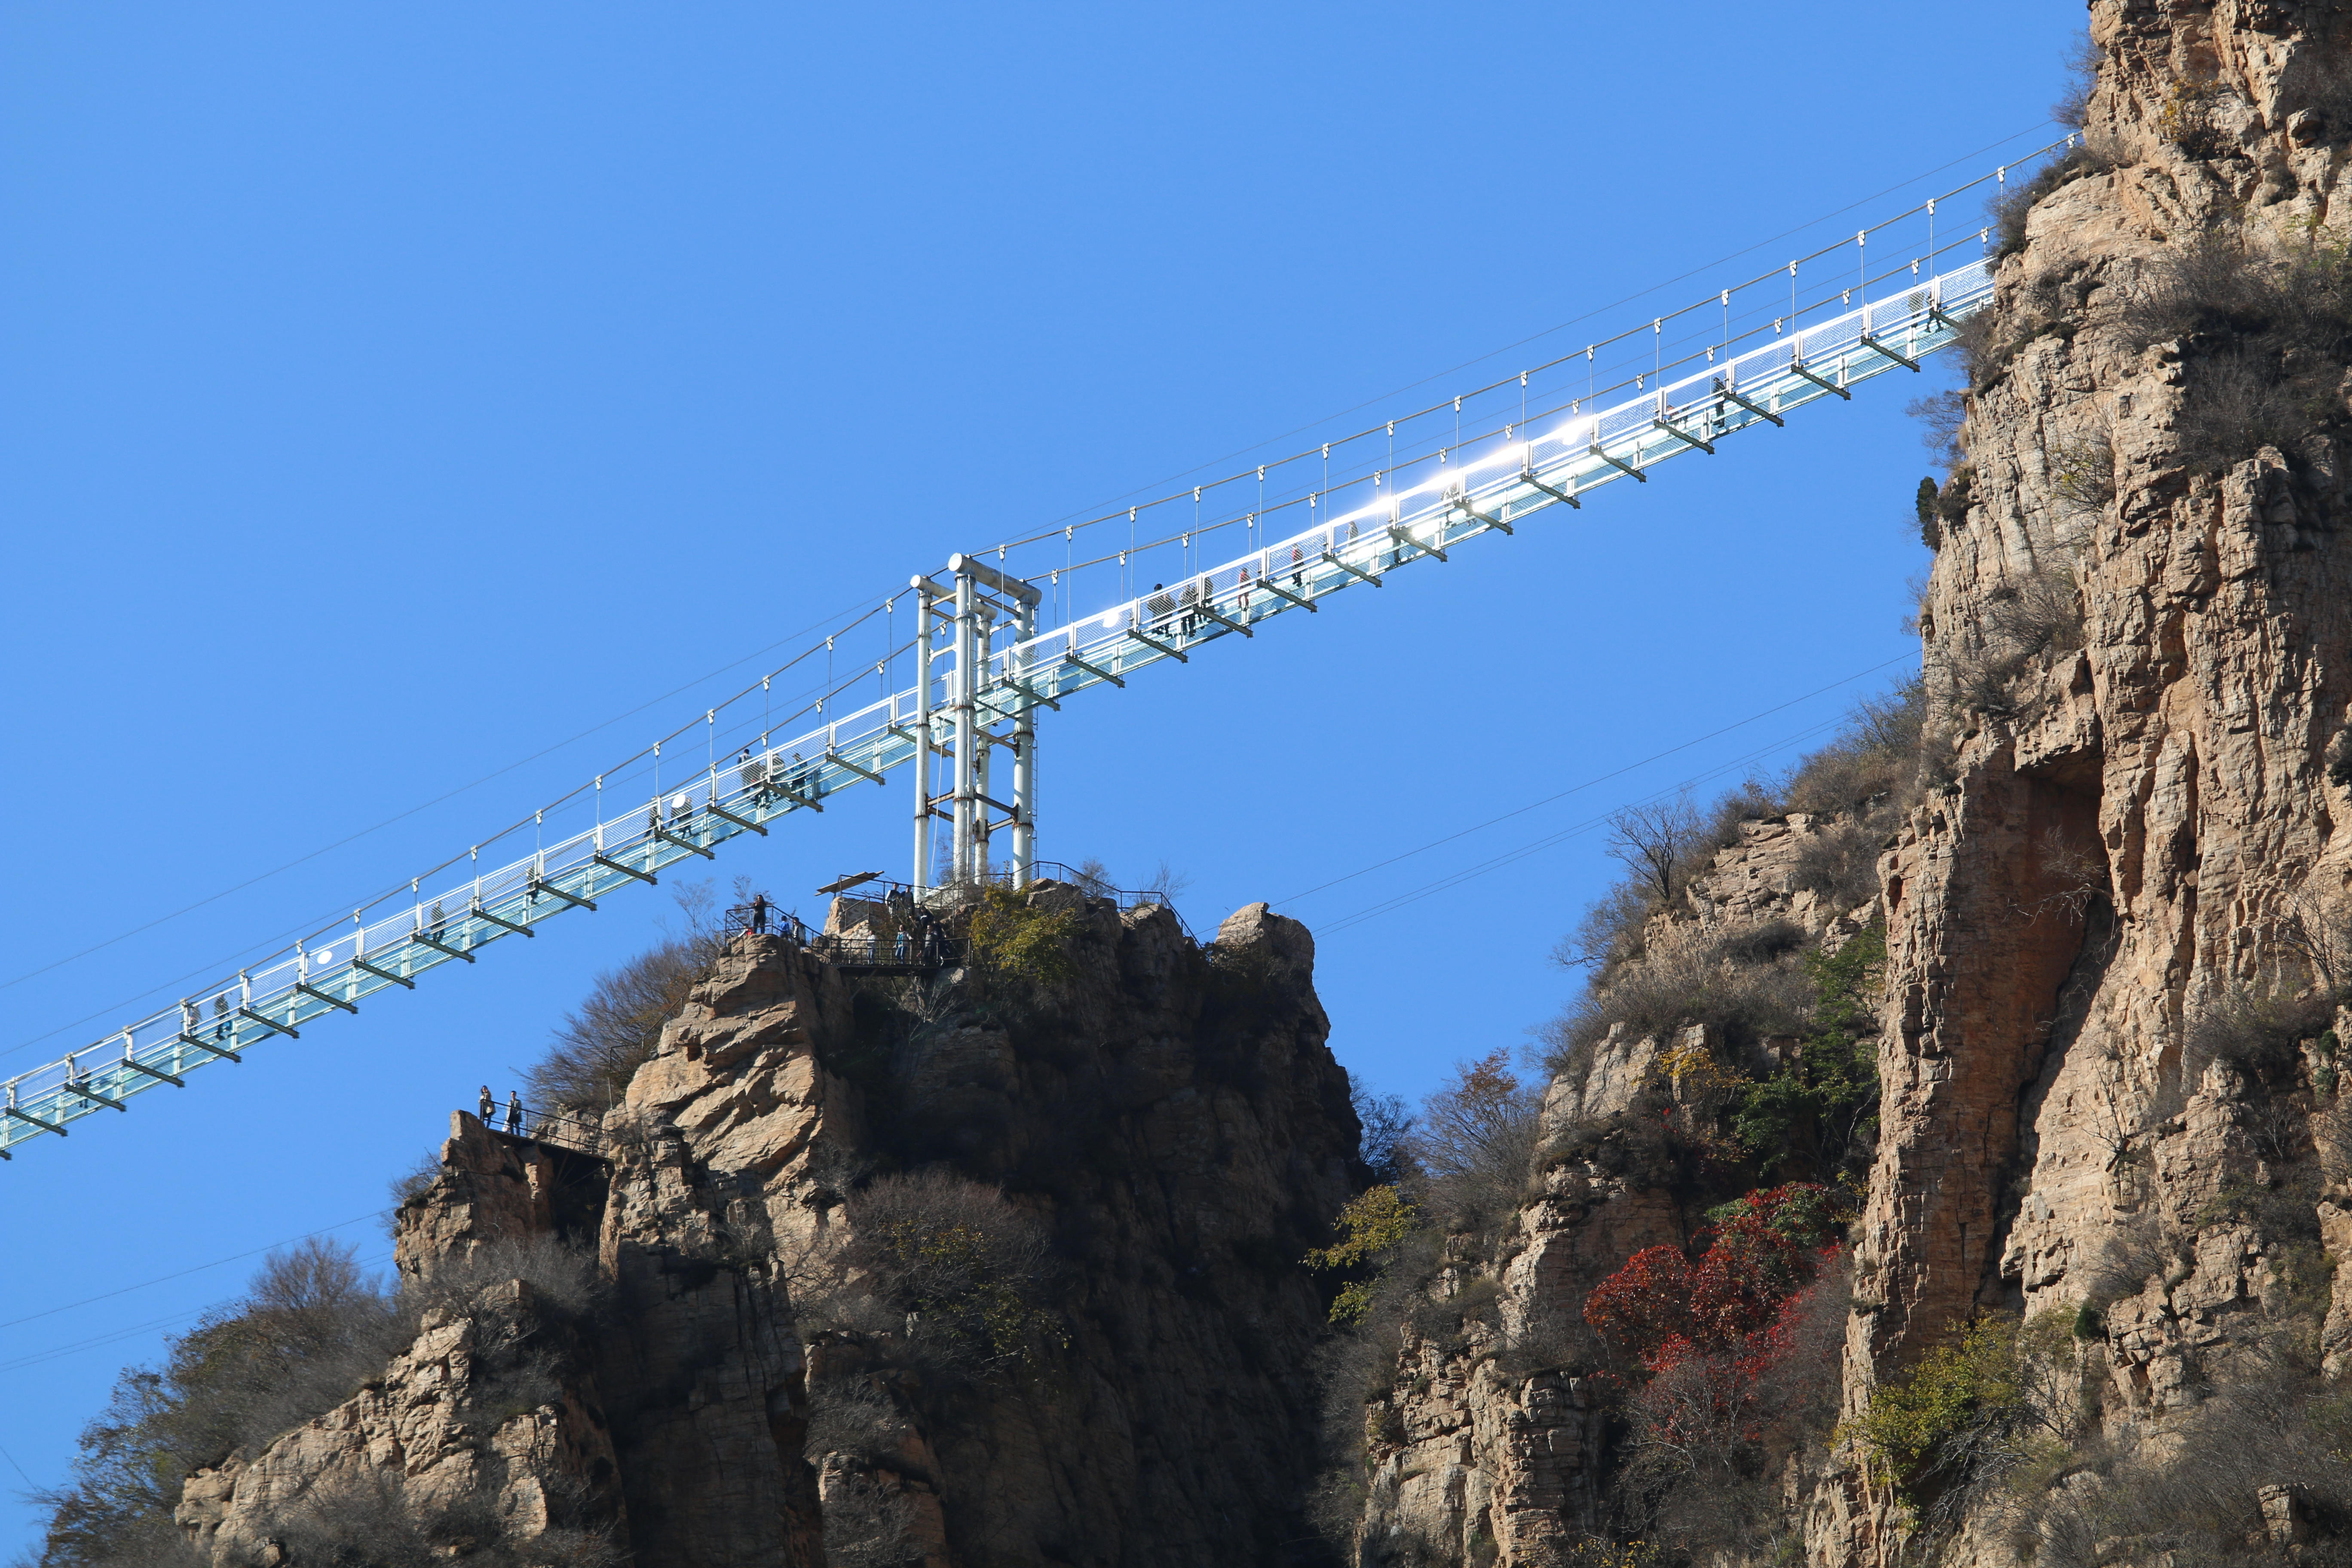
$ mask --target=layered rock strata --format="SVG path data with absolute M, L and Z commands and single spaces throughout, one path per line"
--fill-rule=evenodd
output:
M 1035 984 L 968 973 L 855 982 L 782 938 L 745 935 L 729 946 L 608 1117 L 592 1192 L 579 1155 L 495 1134 L 460 1113 L 435 1184 L 399 1212 L 399 1268 L 424 1289 L 488 1278 L 456 1306 L 434 1311 L 378 1384 L 258 1455 L 189 1483 L 183 1526 L 222 1563 L 272 1560 L 299 1500 L 364 1485 L 432 1516 L 441 1496 L 483 1500 L 517 1541 L 558 1529 L 598 1532 L 643 1568 L 793 1563 L 1175 1564 L 1316 1560 L 1306 1509 L 1315 1462 L 1313 1361 L 1325 1304 L 1298 1260 L 1361 1179 L 1346 1076 L 1329 1056 L 1307 931 L 1255 904 L 1233 917 L 1205 951 L 1163 906 L 1129 910 L 1048 885 L 1024 900 L 1024 917 L 1053 917 L 1063 963 Z M 817 1300 L 856 1290 L 851 1194 L 879 1175 L 929 1168 L 1001 1197 L 1051 1242 L 1039 1353 L 1003 1365 L 926 1370 Z M 556 1243 L 592 1252 L 600 1300 L 578 1314 L 541 1310 L 523 1276 Z M 484 1350 L 541 1349 L 520 1409 Z

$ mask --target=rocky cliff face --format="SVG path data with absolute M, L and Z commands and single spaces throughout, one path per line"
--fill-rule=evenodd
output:
M 1783 1545 L 1821 1564 L 1890 1563 L 1907 1552 L 1979 1564 L 2319 1559 L 2344 1525 L 2310 1481 L 2341 1456 L 2296 1468 L 2256 1429 L 2308 1419 L 2352 1357 L 2352 1196 L 2336 1085 L 2352 846 L 2334 829 L 2352 805 L 2352 560 L 2343 542 L 2352 311 L 2344 285 L 2352 220 L 2339 188 L 2352 132 L 2352 16 L 2333 5 L 2093 3 L 2085 147 L 2011 206 L 1995 311 L 1970 334 L 1964 424 L 1921 613 L 1928 712 L 1920 787 L 1883 844 L 1875 903 L 1840 918 L 1885 923 L 1880 1139 L 1856 1222 L 1843 1405 L 1855 1418 L 1970 1319 L 2056 1325 L 2058 1384 L 2033 1481 L 1973 1491 L 1950 1477 L 1906 1491 L 1852 1439 L 1757 1479 L 1784 1499 Z M 1688 1239 L 1688 1194 L 1658 1126 L 1706 1113 L 1690 1068 L 1727 1055 L 1705 1031 L 1616 1028 L 1549 1088 L 1534 1195 L 1495 1238 L 1462 1237 L 1427 1293 L 1440 1303 L 1486 1279 L 1498 1308 L 1409 1323 L 1394 1384 L 1374 1408 L 1364 1547 L 1376 1560 L 1538 1563 L 1608 1527 L 1595 1502 L 1626 1462 L 1622 1430 L 1597 1417 L 1591 1345 L 1510 1354 L 1529 1324 L 1574 1325 L 1595 1282 L 1640 1247 Z M 1793 919 L 1811 941 L 1838 934 L 1772 852 L 1799 824 L 1754 824 L 1677 902 L 1682 927 Z M 2126 1489 L 2126 1475 L 2160 1476 L 2169 1452 L 2234 1473 L 2189 1525 Z M 2213 1456 L 2234 1392 L 2259 1385 L 2271 1404 L 2238 1455 Z
M 1890 930 L 1884 1136 L 1861 1236 L 1847 1379 L 1850 1405 L 1980 1305 L 2065 1310 L 2104 1297 L 2111 1423 L 2160 1415 L 2215 1369 L 2202 1353 L 2277 1289 L 2284 1235 L 2215 1210 L 2226 1186 L 2275 1187 L 2324 1153 L 2306 1127 L 2308 1075 L 2202 1047 L 2219 1018 L 2326 990 L 2308 939 L 2339 918 L 2352 847 L 2333 831 L 2348 803 L 2326 760 L 2352 701 L 2352 584 L 2343 546 L 2341 342 L 2314 340 L 2258 363 L 2216 318 L 2182 336 L 2150 306 L 2227 282 L 2197 274 L 2201 247 L 2293 259 L 2344 242 L 2345 41 L 2336 6 L 2242 4 L 2176 8 L 2100 0 L 2090 8 L 2098 73 L 2085 122 L 2090 154 L 2025 217 L 2022 246 L 2000 264 L 1998 310 L 1976 352 L 1962 472 L 1971 500 L 1945 533 L 1923 612 L 1928 669 L 1950 711 L 1952 781 L 1913 812 L 1882 863 Z M 2002 690 L 1982 684 L 2017 604 L 2050 593 L 2081 626 L 2012 665 Z M 2325 395 L 2290 418 L 2252 417 L 2231 400 L 2298 374 L 2297 353 L 2326 363 Z M 1887 1543 L 1865 1506 L 1815 1543 L 1826 1561 L 1882 1554 Z M 2141 1237 L 2165 1236 L 2178 1264 L 2137 1272 Z
M 2352 19 L 2322 4 L 2094 0 L 2084 147 L 2009 215 L 1995 310 L 1970 332 L 1964 424 L 1920 616 L 1927 718 L 1917 784 L 1844 818 L 1792 814 L 1744 824 L 1654 919 L 1614 980 L 1788 974 L 1791 946 L 1827 955 L 1882 930 L 1876 1140 L 1851 1230 L 1852 1300 L 1832 1405 L 1860 1420 L 1978 1321 L 2038 1324 L 2050 1398 L 1997 1485 L 1911 1484 L 1853 1436 L 1741 1455 L 1731 1479 L 1779 1510 L 1763 1545 L 1706 1548 L 1709 1563 L 2099 1564 L 2337 1559 L 2352 1488 L 2314 1489 L 2352 1440 L 2323 1408 L 2352 1351 L 2352 1126 L 2336 1096 L 2352 929 L 2352 589 L 2345 534 L 2352 316 L 2342 174 L 2352 141 Z M 1225 924 L 1213 963 L 1160 911 L 1127 913 L 1052 889 L 1031 910 L 1068 916 L 1069 972 L 1020 992 L 848 982 L 780 942 L 739 942 L 607 1119 L 605 1161 L 520 1147 L 461 1119 L 436 1185 L 402 1215 L 402 1269 L 449 1292 L 381 1383 L 257 1457 L 191 1482 L 180 1518 L 224 1563 L 299 1554 L 300 1503 L 389 1489 L 525 1541 L 623 1542 L 641 1563 L 1174 1563 L 1307 1560 L 1321 1302 L 1294 1264 L 1356 1185 L 1355 1125 L 1311 988 L 1306 932 L 1256 905 Z M 1623 1525 L 1627 1369 L 1583 1327 L 1592 1289 L 1643 1247 L 1688 1246 L 1748 1151 L 1721 1145 L 1727 1085 L 1796 1059 L 1789 1037 L 1650 1016 L 1585 1038 L 1546 1092 L 1527 1184 L 1433 1243 L 1378 1344 L 1335 1512 L 1362 1563 L 1652 1562 L 1591 1549 Z M 1000 1222 L 966 1193 L 927 1231 L 861 1197 L 924 1166 L 946 1170 L 1051 1240 L 1050 1322 L 996 1296 L 994 1354 L 938 1354 L 953 1300 L 885 1289 L 889 1265 Z M 597 1300 L 542 1289 L 527 1248 L 565 1236 L 594 1248 Z M 1806 868 L 1865 827 L 1878 848 L 1875 896 L 1853 900 Z M 2135 1484 L 2182 1453 L 2226 1478 L 2188 1514 Z M 2272 1429 L 2318 1419 L 2305 1464 Z M 2222 1453 L 2232 1401 L 2258 1413 Z
M 1706 1065 L 1738 1053 L 1703 1022 L 1662 1034 L 1638 1034 L 1620 1023 L 1545 1089 L 1528 1193 L 1486 1233 L 1454 1235 L 1426 1291 L 1428 1302 L 1405 1317 L 1392 1384 L 1367 1405 L 1364 1468 L 1368 1482 L 1356 1547 L 1365 1563 L 1477 1563 L 1506 1568 L 1567 1562 L 1582 1542 L 1607 1540 L 1617 1522 L 1607 1501 L 1621 1383 L 1603 1370 L 1608 1358 L 1583 1324 L 1583 1306 L 1596 1286 L 1643 1247 L 1687 1242 L 1697 1220 L 1685 1203 L 1692 1150 L 1673 1124 L 1710 1115 L 1717 1090 Z M 1690 881 L 1676 907 L 1647 921 L 1650 952 L 1769 931 L 1782 943 L 1838 946 L 1870 921 L 1872 909 L 1843 910 L 1801 877 L 1801 862 L 1849 823 L 1801 814 L 1746 823 Z
M 501 1137 L 459 1113 L 437 1181 L 398 1215 L 402 1273 L 449 1299 L 379 1383 L 257 1458 L 191 1482 L 181 1520 L 222 1563 L 305 1559 L 287 1523 L 300 1499 L 392 1493 L 425 1510 L 474 1508 L 519 1561 L 574 1561 L 551 1545 L 602 1537 L 637 1565 L 1285 1563 L 1313 1539 L 1303 1515 L 1314 1463 L 1311 1363 L 1324 1304 L 1297 1261 L 1356 1184 L 1356 1123 L 1311 984 L 1313 943 L 1302 927 L 1254 905 L 1225 922 L 1212 954 L 1158 906 L 1130 911 L 1049 885 L 1007 917 L 1044 920 L 1049 963 L 1029 982 L 976 973 L 853 982 L 782 939 L 745 935 L 730 946 L 605 1121 L 602 1159 Z M 1036 1239 L 1033 1294 L 1017 1301 L 985 1278 L 935 1284 L 989 1229 Z M 587 1250 L 575 1300 L 551 1307 L 534 1279 Z M 893 1259 L 934 1280 L 929 1295 L 891 1296 Z M 899 1193 L 887 1211 L 860 1194 Z

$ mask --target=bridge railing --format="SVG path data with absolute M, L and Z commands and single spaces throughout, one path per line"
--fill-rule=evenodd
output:
M 984 724 L 1188 651 L 1422 560 L 1619 480 L 1640 478 L 1654 464 L 1822 399 L 1948 345 L 1961 321 L 1990 302 L 1990 265 L 1979 260 L 1899 288 L 1892 294 L 1712 366 L 1601 409 L 1533 410 L 1524 426 L 1420 480 L 1239 557 L 988 656 L 973 695 Z M 362 906 L 349 931 L 321 933 L 75 1051 L 0 1083 L 0 1160 L 13 1145 L 170 1084 L 300 1027 L 451 963 L 475 963 L 479 950 L 660 872 L 794 811 L 814 810 L 846 785 L 872 781 L 919 754 L 912 687 L 834 717 L 798 737 L 706 764 L 607 817 L 599 779 L 589 826 L 504 864 L 481 865 L 477 848 L 467 876 L 429 896 L 414 881 L 406 898 Z M 948 715 L 933 702 L 931 743 L 944 742 Z

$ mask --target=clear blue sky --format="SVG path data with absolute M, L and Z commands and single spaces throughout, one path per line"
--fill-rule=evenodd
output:
M 1728 282 L 2039 141 L 2077 7 L 2004 1 L 1960 10 L 1873 5 L 1117 6 L 0 5 L 0 486 L 10 564 L 2 815 L 16 825 L 0 914 L 1 1077 L 96 1037 L 131 1007 L 463 847 L 688 717 L 765 650 L 941 562 L 1365 404 L 1392 412 Z M 1315 926 L 1338 1055 L 1373 1087 L 1418 1095 L 1456 1058 L 1521 1043 L 1572 988 L 1544 957 L 1611 871 L 1591 832 L 1364 920 L 1391 899 L 1758 751 L 1769 766 L 1840 706 L 1842 690 L 1370 875 L 1309 889 L 1887 661 L 1907 658 L 1905 581 L 1926 566 L 1907 516 L 1924 459 L 1902 377 L 1526 529 L 1045 717 L 1044 853 L 1139 877 L 1163 859 L 1193 879 L 1181 904 L 1198 930 L 1260 897 Z M 243 1279 L 236 1255 L 336 1223 L 378 1258 L 387 1179 L 428 1150 L 478 1081 L 505 1086 L 593 975 L 656 935 L 652 892 L 170 1091 L 0 1167 L 0 1447 L 32 1482 L 55 1482 L 116 1373 Z M 789 826 L 724 861 L 814 914 L 816 882 L 905 859 L 901 789 Z M 1758 253 L 1493 359 L 1496 351 L 1768 239 Z M 0 1503 L 0 1552 L 31 1541 L 34 1513 Z

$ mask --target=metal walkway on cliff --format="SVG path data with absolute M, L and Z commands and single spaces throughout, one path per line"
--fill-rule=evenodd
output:
M 1061 603 L 1065 564 L 1024 580 L 968 554 L 950 558 L 945 582 L 916 576 L 910 682 L 845 712 L 816 706 L 824 721 L 781 741 L 771 731 L 766 680 L 733 700 L 723 745 L 717 707 L 706 713 L 700 759 L 681 768 L 656 742 L 628 784 L 608 773 L 431 872 L 354 908 L 352 919 L 0 1086 L 0 1154 L 94 1113 L 126 1111 L 129 1100 L 322 1023 L 537 929 L 713 851 L 913 762 L 916 888 L 930 873 L 934 822 L 949 824 L 950 880 L 987 879 L 992 835 L 1010 829 L 1010 879 L 1026 882 L 1034 850 L 1037 710 L 1234 638 L 1277 616 L 1314 615 L 1333 595 L 1381 588 L 1390 574 L 1580 507 L 1603 486 L 1646 483 L 1658 465 L 1850 396 L 1854 386 L 1890 372 L 1914 372 L 1991 300 L 1990 261 L 1939 252 L 1932 202 L 1845 241 L 1855 268 L 1809 303 L 1799 295 L 1800 262 L 1787 264 L 1788 309 L 1743 334 L 1731 330 L 1734 293 L 1781 285 L 1778 269 L 1611 340 L 1654 346 L 1619 387 L 1598 386 L 1596 346 L 1585 349 L 1586 391 L 1530 407 L 1531 373 L 1518 376 L 1519 415 L 1486 432 L 1455 432 L 1453 440 L 1281 503 L 1182 531 L 1182 570 L 1141 591 L 1124 578 L 1141 544 L 1118 553 L 1125 594 L 1039 630 L 1043 581 Z M 1873 235 L 1925 213 L 1928 243 L 1873 276 L 1866 263 Z M 1668 360 L 1664 324 L 1719 304 L 1724 330 Z M 1254 547 L 1212 564 L 1194 566 L 1194 536 L 1243 525 Z M 1990 234 L 1971 224 L 1947 250 L 1983 246 Z M 550 833 L 550 812 L 585 817 L 572 832 Z M 1561 391 L 1579 359 L 1542 366 Z M 1271 522 L 1287 510 L 1307 524 L 1273 538 Z M 1012 753 L 1007 784 L 990 776 L 997 750 Z M 499 849 L 527 836 L 528 854 Z M 895 652 L 877 666 L 886 686 Z

